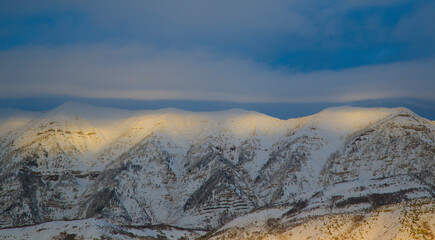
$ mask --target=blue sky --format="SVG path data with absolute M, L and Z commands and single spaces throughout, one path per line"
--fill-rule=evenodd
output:
M 434 116 L 435 90 L 435 2 L 427 0 L 414 1 L 398 0 L 383 1 L 365 0 L 307 1 L 256 0 L 230 1 L 56 1 L 0 1 L 0 107 L 18 107 L 28 109 L 42 109 L 48 98 L 54 103 L 70 100 L 117 105 L 130 101 L 143 102 L 143 107 L 177 107 L 192 110 L 202 110 L 208 105 L 212 111 L 218 106 L 238 107 L 242 106 L 281 116 L 278 106 L 304 114 L 303 107 L 289 108 L 298 105 L 317 111 L 317 106 L 348 105 L 371 102 L 370 106 L 390 106 L 392 99 L 399 105 L 406 105 L 411 101 L 422 114 L 428 117 Z M 39 101 L 39 107 L 33 107 Z

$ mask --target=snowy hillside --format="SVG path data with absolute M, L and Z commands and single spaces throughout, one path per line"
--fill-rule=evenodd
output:
M 297 119 L 281 120 L 255 112 L 236 109 L 226 111 L 197 113 L 173 109 L 150 111 L 131 111 L 97 107 L 73 103 L 67 103 L 47 112 L 27 112 L 15 110 L 0 111 L 0 238 L 26 238 L 39 229 L 45 229 L 37 236 L 56 238 L 63 234 L 61 229 L 86 239 L 98 236 L 122 238 L 112 232 L 124 232 L 127 239 L 153 236 L 170 237 L 169 232 L 176 231 L 175 236 L 190 238 L 196 237 L 212 229 L 223 228 L 211 235 L 216 238 L 258 228 L 261 233 L 276 235 L 275 230 L 262 226 L 272 219 L 288 233 L 304 225 L 321 226 L 325 218 L 332 216 L 346 219 L 357 213 L 375 224 L 370 216 L 384 207 L 402 213 L 404 208 L 417 201 L 433 203 L 435 192 L 435 125 L 405 108 L 363 108 L 345 107 L 331 108 L 314 115 Z M 148 230 L 163 224 L 169 229 L 167 233 Z M 349 237 L 340 227 L 336 236 Z M 424 216 L 433 218 L 433 212 L 426 211 Z M 433 231 L 433 223 L 429 221 L 428 232 Z M 267 214 L 250 216 L 261 210 Z M 77 229 L 88 229 L 88 236 Z M 314 238 L 327 236 L 319 232 Z M 62 223 L 77 227 L 61 227 Z

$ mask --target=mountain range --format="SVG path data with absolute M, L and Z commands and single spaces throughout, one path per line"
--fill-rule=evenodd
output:
M 0 239 L 196 239 L 435 239 L 435 122 L 422 118 L 406 108 L 367 108 L 341 107 L 329 108 L 310 116 L 295 119 L 281 120 L 260 113 L 238 109 L 216 112 L 191 112 L 174 109 L 146 111 L 132 111 L 71 103 L 67 103 L 49 111 L 34 112 L 6 109 L 0 111 Z

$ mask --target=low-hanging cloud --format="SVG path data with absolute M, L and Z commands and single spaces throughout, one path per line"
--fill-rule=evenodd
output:
M 202 49 L 192 50 L 158 50 L 141 46 L 132 46 L 124 47 L 97 44 L 50 48 L 18 48 L 0 52 L 0 98 L 40 97 L 45 96 L 70 96 L 92 98 L 107 98 L 157 100 L 171 99 L 176 100 L 201 100 L 247 102 L 307 102 L 320 101 L 339 102 L 370 99 L 401 97 L 408 97 L 434 100 L 435 77 L 435 59 L 431 59 L 366 66 L 335 71 L 329 70 L 306 73 L 300 73 L 288 68 L 273 68 L 247 59 L 233 57 Z

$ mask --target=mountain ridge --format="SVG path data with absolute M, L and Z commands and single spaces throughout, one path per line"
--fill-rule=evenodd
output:
M 0 227 L 21 227 L 58 220 L 102 219 L 114 230 L 126 226 L 141 226 L 161 224 L 193 229 L 214 229 L 233 219 L 263 208 L 287 208 L 278 222 L 286 227 L 285 212 L 292 212 L 294 220 L 305 219 L 301 216 L 323 216 L 366 211 L 375 207 L 420 199 L 431 199 L 435 194 L 435 136 L 435 128 L 432 122 L 419 116 L 405 108 L 367 108 L 339 107 L 326 109 L 314 115 L 295 119 L 281 120 L 256 112 L 237 109 L 217 112 L 192 112 L 170 109 L 146 111 L 133 111 L 96 107 L 80 104 L 68 103 L 50 111 L 30 116 L 27 123 L 0 134 L 1 194 Z M 0 125 L 6 125 L 15 118 L 8 116 Z M 341 188 L 347 188 L 349 193 L 339 193 Z

